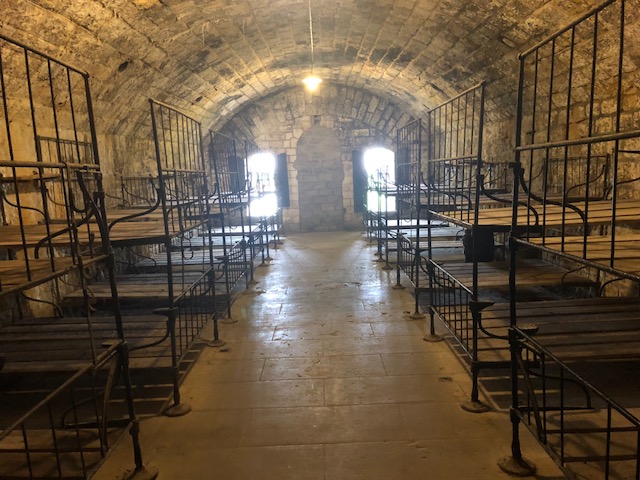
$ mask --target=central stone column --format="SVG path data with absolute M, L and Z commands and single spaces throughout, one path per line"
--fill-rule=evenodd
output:
M 343 230 L 344 226 L 344 213 L 342 186 L 344 175 L 341 154 L 341 147 L 339 139 L 333 131 L 323 127 L 315 126 L 304 132 L 297 143 L 297 159 L 294 164 L 297 174 L 299 194 L 300 228 L 302 232 Z

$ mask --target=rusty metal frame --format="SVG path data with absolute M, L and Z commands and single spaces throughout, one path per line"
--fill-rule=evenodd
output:
M 120 384 L 125 389 L 126 415 L 117 425 L 121 431 L 130 426 L 136 472 L 144 469 L 138 435 L 139 426 L 134 407 L 126 343 L 114 277 L 114 258 L 109 239 L 93 109 L 88 73 L 0 34 L 0 115 L 4 140 L 1 154 L 0 175 L 2 182 L 2 229 L 11 224 L 18 227 L 20 241 L 9 249 L 16 252 L 15 261 L 22 258 L 25 281 L 0 292 L 0 299 L 15 299 L 19 308 L 18 325 L 27 314 L 20 304 L 22 297 L 58 307 L 55 302 L 29 297 L 23 292 L 37 285 L 51 282 L 56 298 L 60 296 L 59 283 L 69 274 L 79 280 L 87 313 L 81 341 L 86 343 L 79 369 L 63 374 L 64 380 L 52 387 L 41 400 L 0 433 L 0 454 L 5 454 L 4 442 L 19 431 L 22 446 L 10 448 L 12 453 L 23 458 L 23 466 L 30 478 L 49 478 L 52 472 L 39 471 L 41 451 L 48 452 L 48 464 L 61 476 L 65 464 L 60 461 L 63 445 L 55 433 L 71 429 L 78 451 L 81 466 L 80 470 L 86 478 L 88 470 L 83 457 L 87 447 L 80 431 L 88 426 L 79 415 L 85 403 L 91 405 L 88 424 L 98 432 L 100 457 L 104 458 L 109 446 L 105 429 L 114 427 L 109 396 L 115 382 L 114 373 L 119 372 Z M 113 303 L 112 316 L 116 339 L 100 351 L 93 335 L 88 290 L 88 269 L 101 268 L 106 274 Z M 29 442 L 34 428 L 42 429 L 42 420 L 53 434 L 40 445 L 34 446 Z M 30 126 L 18 120 L 14 110 L 17 101 L 28 106 Z M 89 376 L 91 388 L 85 390 L 85 398 L 81 400 L 75 396 L 78 380 Z M 44 256 L 50 267 L 45 275 L 34 274 L 35 261 Z M 34 217 L 45 225 L 43 234 L 33 233 Z M 57 371 L 58 366 L 42 362 L 43 371 Z M 56 416 L 62 409 L 63 417 L 71 418 L 61 423 Z M 4 369 L 11 364 L 11 357 L 2 361 Z M 105 369 L 109 372 L 101 381 L 96 381 Z M 44 156 L 43 145 L 49 148 Z
M 520 426 L 525 425 L 570 479 L 578 478 L 572 466 L 576 462 L 599 466 L 598 478 L 611 479 L 619 465 L 627 465 L 629 478 L 640 478 L 640 421 L 626 409 L 590 384 L 588 378 L 578 375 L 568 362 L 554 355 L 553 349 L 516 325 L 518 314 L 516 275 L 518 252 L 524 246 L 590 268 L 599 275 L 608 274 L 615 280 L 640 281 L 639 272 L 627 271 L 623 260 L 616 260 L 616 238 L 618 228 L 625 223 L 617 217 L 616 205 L 623 198 L 623 188 L 639 179 L 622 179 L 620 167 L 625 160 L 636 159 L 639 153 L 633 146 L 640 137 L 640 130 L 623 122 L 623 90 L 633 82 L 625 68 L 625 45 L 633 39 L 626 27 L 626 0 L 608 0 L 519 55 L 519 71 L 516 134 L 516 150 L 510 263 L 512 398 L 511 412 L 512 430 L 512 458 L 518 466 L 527 468 L 520 445 Z M 604 99 L 598 85 L 600 71 L 614 72 L 606 79 L 614 84 L 614 95 L 606 98 L 614 106 L 613 119 L 608 129 L 597 123 L 596 104 Z M 559 199 L 551 198 L 547 174 L 551 158 L 561 161 L 562 187 Z M 593 261 L 589 255 L 590 236 L 604 236 L 610 258 L 601 262 Z M 606 225 L 593 228 L 593 205 L 604 198 L 610 203 L 611 221 Z M 571 411 L 577 408 L 590 411 L 590 427 L 572 425 L 569 420 Z M 559 225 L 547 224 L 545 213 L 549 206 L 560 207 L 562 218 Z M 566 252 L 565 239 L 570 235 L 582 238 L 582 252 Z M 597 435 L 602 440 L 587 451 L 573 448 L 589 435 Z M 566 391 L 576 385 L 590 398 L 575 405 Z M 576 107 L 584 107 L 584 130 L 576 132 L 570 127 L 581 111 Z M 570 214 L 577 214 L 581 220 L 579 227 L 571 226 L 565 219 Z M 534 182 L 534 164 L 542 170 L 541 182 Z M 583 166 L 578 175 L 570 173 L 574 160 Z M 575 199 L 571 190 L 573 185 L 579 185 L 583 192 Z M 573 365 L 584 364 L 589 358 L 573 358 Z M 550 411 L 559 417 L 558 425 L 549 420 Z M 595 184 L 603 178 L 605 195 Z M 578 62 L 586 67 L 587 74 L 578 72 Z M 560 245 L 550 243 L 551 237 L 560 237 Z M 602 173 L 599 165 L 602 157 L 606 158 Z M 586 83 L 575 81 L 579 78 L 588 77 Z M 531 241 L 540 236 L 542 241 Z

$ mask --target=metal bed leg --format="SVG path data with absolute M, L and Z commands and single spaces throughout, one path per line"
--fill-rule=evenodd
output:
M 118 348 L 119 354 L 126 392 L 126 400 L 130 418 L 131 425 L 129 431 L 132 438 L 135 467 L 134 471 L 127 474 L 126 479 L 131 480 L 155 480 L 159 473 L 157 468 L 153 466 L 145 466 L 143 462 L 139 439 L 139 420 L 135 412 L 131 378 L 129 366 L 129 351 L 127 343 L 122 343 Z
M 385 265 L 381 268 L 384 270 L 388 271 L 393 270 L 393 267 L 390 265 L 389 260 L 389 239 L 388 237 L 389 236 L 385 237 L 385 255 L 384 253 Z
M 398 249 L 398 256 L 396 266 L 396 284 L 391 288 L 397 290 L 401 290 L 405 289 L 404 285 L 402 285 L 401 280 L 401 268 L 400 264 L 401 258 L 400 259 L 401 252 L 400 254 L 400 249 Z
M 270 256 L 270 249 L 269 245 L 270 241 L 269 236 L 269 224 L 267 219 L 265 219 L 264 222 L 265 229 L 266 247 L 266 254 L 265 261 L 270 262 L 274 259 Z
M 478 386 L 479 380 L 480 363 L 478 359 L 478 327 L 481 321 L 481 311 L 489 305 L 485 302 L 471 301 L 469 307 L 471 311 L 473 323 L 473 358 L 471 363 L 472 383 L 472 392 L 470 401 L 465 402 L 461 405 L 464 410 L 473 413 L 483 413 L 489 411 L 490 407 L 479 400 L 479 390 Z
M 421 266 L 421 258 L 419 250 L 416 250 L 414 254 L 414 273 L 415 277 L 414 282 L 415 287 L 414 292 L 414 296 L 415 300 L 414 305 L 414 313 L 409 318 L 416 320 L 421 320 L 426 318 L 426 316 L 420 312 L 419 302 L 420 298 L 420 290 L 419 274 Z
M 429 333 L 424 336 L 422 340 L 432 343 L 443 341 L 443 337 L 435 333 L 435 311 L 431 305 L 429 308 Z
M 536 471 L 535 465 L 534 465 L 522 456 L 521 451 L 519 437 L 519 425 L 520 421 L 512 411 L 511 415 L 512 429 L 512 455 L 510 456 L 501 458 L 498 462 L 498 467 L 504 472 L 512 476 L 519 477 L 527 477 L 535 475 Z
M 479 395 L 478 380 L 480 368 L 477 361 L 473 360 L 471 365 L 472 381 L 472 390 L 471 399 L 465 402 L 461 405 L 462 409 L 471 413 L 484 413 L 490 410 L 490 407 L 479 400 Z
M 177 356 L 177 347 L 176 343 L 175 328 L 178 314 L 178 310 L 175 306 L 170 308 L 161 308 L 154 310 L 155 314 L 163 315 L 167 317 L 168 327 L 170 334 L 172 362 L 173 388 L 173 404 L 164 410 L 164 415 L 171 417 L 176 417 L 185 415 L 191 411 L 191 407 L 181 402 L 179 386 L 179 368 Z
M 517 359 L 520 354 L 517 344 L 516 332 L 511 328 L 509 334 L 510 339 L 511 361 L 511 373 L 512 379 L 511 384 L 512 404 L 510 410 L 510 419 L 512 427 L 511 456 L 501 458 L 498 462 L 498 467 L 507 474 L 518 477 L 526 477 L 534 475 L 536 471 L 536 467 L 522 456 L 521 446 L 519 437 L 520 423 L 520 419 L 517 413 L 518 403 L 518 364 Z
M 248 290 L 250 285 L 255 285 L 259 283 L 256 279 L 255 281 L 254 272 L 254 268 L 253 261 L 252 259 L 249 263 L 249 272 L 250 274 L 246 283 L 246 289 Z
M 402 235 L 398 234 L 397 238 L 396 255 L 396 284 L 392 288 L 397 290 L 401 290 L 405 288 L 401 282 L 401 262 L 403 262 L 402 236 Z
M 218 323 L 217 314 L 214 314 L 213 319 L 213 340 L 207 342 L 206 345 L 213 348 L 218 348 L 226 345 L 226 342 L 219 338 Z

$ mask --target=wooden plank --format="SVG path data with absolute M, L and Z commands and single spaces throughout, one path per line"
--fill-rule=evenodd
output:
M 545 208 L 541 205 L 533 205 L 539 216 L 538 224 L 547 226 L 570 225 L 581 225 L 583 221 L 578 214 L 569 208 L 561 206 L 547 204 Z M 478 211 L 479 217 L 479 225 L 492 226 L 510 226 L 513 210 L 510 206 L 505 208 L 484 208 Z M 601 200 L 589 202 L 588 225 L 610 224 L 612 220 L 611 201 Z M 618 222 L 640 222 L 640 200 L 619 200 L 616 207 L 616 217 Z M 457 211 L 433 212 L 440 218 L 450 218 L 457 221 L 466 221 L 470 223 L 467 218 L 473 219 L 474 211 L 464 210 Z M 518 225 L 527 225 L 528 219 L 533 226 L 535 219 L 533 213 L 525 207 L 518 207 Z M 585 201 L 573 203 L 573 205 L 584 212 Z
M 69 318 L 33 318 L 0 330 L 0 351 L 7 357 L 3 373 L 62 371 L 73 371 L 84 366 L 91 361 L 91 345 L 85 318 L 81 317 Z M 145 345 L 163 338 L 166 331 L 166 318 L 158 315 L 143 315 L 141 316 L 124 316 L 123 321 L 125 335 L 131 348 L 141 345 Z M 171 344 L 167 341 L 157 346 L 130 351 L 132 359 L 138 359 L 137 365 L 149 365 L 157 367 L 167 368 L 171 366 Z M 97 352 L 103 352 L 102 342 L 114 339 L 116 335 L 113 317 L 94 317 L 92 321 L 93 341 Z M 177 329 L 183 328 L 180 320 Z
M 586 286 L 593 285 L 593 281 L 589 279 L 561 268 L 539 260 L 525 260 L 520 263 L 516 271 L 516 284 L 521 287 L 530 286 L 563 285 Z M 509 262 L 478 263 L 478 287 L 508 288 L 509 284 Z M 473 263 L 443 263 L 440 267 L 464 285 L 471 286 L 473 282 Z
M 16 225 L 6 225 L 0 226 L 0 248 L 11 249 L 32 248 L 43 242 L 48 236 L 64 231 L 67 225 L 57 224 L 50 225 L 48 230 L 46 225 L 31 224 L 29 225 L 24 225 L 25 240 L 23 241 L 20 227 Z M 95 227 L 88 230 L 86 226 L 82 226 L 78 228 L 78 240 L 80 244 L 85 245 L 89 244 L 90 240 L 97 244 L 100 242 L 100 231 Z M 65 246 L 71 244 L 70 234 L 65 232 L 55 237 L 51 238 L 44 243 L 44 248 L 49 244 L 55 246 Z M 90 233 L 93 237 L 90 239 Z
M 524 302 L 517 305 L 518 316 L 517 321 L 518 325 L 529 324 L 536 324 L 540 330 L 532 335 L 537 341 L 562 359 L 578 359 L 581 355 L 591 359 L 616 359 L 619 352 L 621 358 L 640 358 L 640 299 L 632 298 L 613 298 L 609 297 L 552 301 Z M 500 336 L 506 334 L 510 318 L 508 304 L 496 304 L 482 311 L 482 323 L 485 328 Z M 471 328 L 471 318 L 467 305 L 446 309 L 448 323 L 461 329 Z M 485 356 L 481 360 L 495 360 L 503 354 L 492 352 L 493 348 L 501 351 L 505 349 L 505 340 L 488 339 L 481 335 L 479 339 L 481 348 Z
M 0 295 L 5 295 L 41 284 L 63 275 L 67 274 L 78 268 L 77 263 L 72 258 L 66 257 L 56 257 L 53 267 L 49 259 L 29 260 L 29 274 L 28 276 L 26 262 L 22 260 L 10 260 L 0 261 Z M 83 258 L 83 262 L 84 266 L 89 266 L 104 260 L 104 256 L 97 256 L 95 257 Z
M 564 237 L 565 241 L 563 245 L 562 237 L 533 238 L 528 240 L 533 244 L 542 245 L 558 252 L 589 260 L 607 267 L 611 267 L 611 254 L 612 246 L 614 251 L 613 266 L 621 272 L 635 273 L 640 272 L 640 250 L 637 246 L 640 239 L 640 235 L 618 235 L 615 240 L 615 245 L 611 244 L 612 236 L 587 236 L 586 255 L 584 249 L 584 237 L 578 236 Z

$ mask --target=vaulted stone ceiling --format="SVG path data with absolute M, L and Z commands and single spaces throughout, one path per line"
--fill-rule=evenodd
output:
M 315 72 L 328 84 L 359 88 L 394 103 L 415 117 L 446 98 L 483 80 L 492 84 L 494 111 L 513 104 L 517 52 L 601 2 L 594 0 L 314 0 L 234 0 L 3 0 L 0 4 L 0 27 L 3 34 L 60 57 L 90 72 L 102 128 L 112 134 L 130 134 L 147 122 L 149 96 L 184 108 L 203 121 L 205 127 L 220 127 L 245 106 L 286 89 L 302 88 L 300 80 L 312 70 L 309 16 L 309 6 L 313 22 Z

